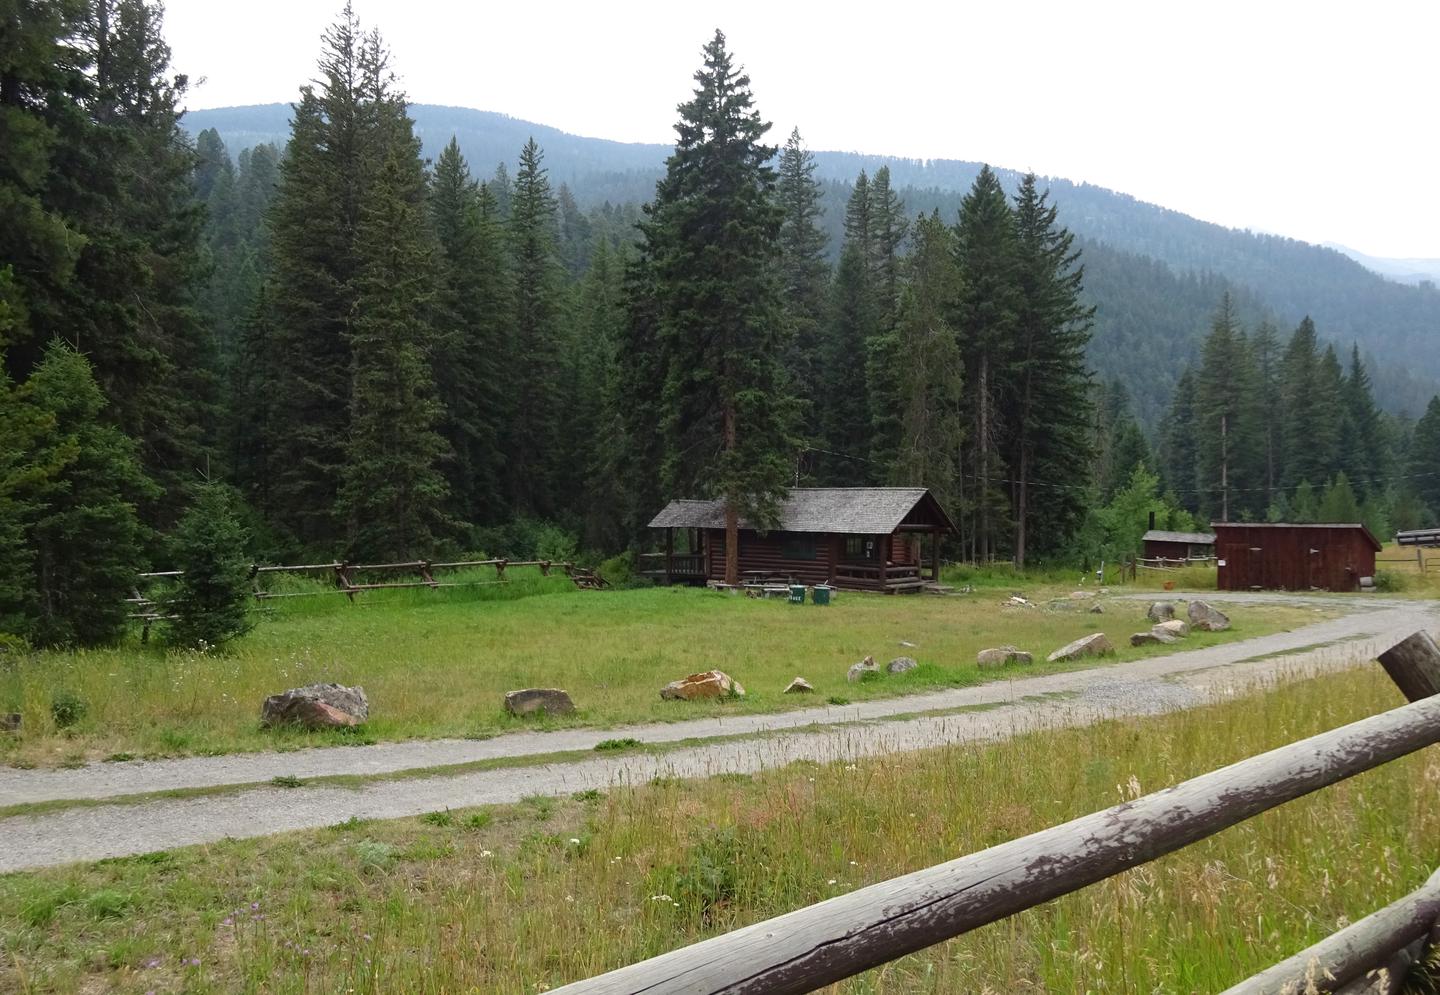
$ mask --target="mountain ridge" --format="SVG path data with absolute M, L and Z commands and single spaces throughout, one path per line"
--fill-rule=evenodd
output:
M 1389 410 L 1418 413 L 1440 382 L 1440 291 L 1432 284 L 1405 284 L 1386 278 L 1338 248 L 1219 225 L 1097 185 L 1043 176 L 1064 224 L 1088 243 L 1116 250 L 1102 259 L 1098 251 L 1086 274 L 1092 302 L 1105 301 L 1107 312 L 1098 321 L 1093 353 L 1113 359 L 1096 365 L 1101 375 L 1148 379 L 1136 396 L 1141 417 L 1155 417 L 1181 368 L 1195 357 L 1216 300 L 1203 309 L 1189 292 L 1172 304 L 1148 286 L 1134 296 L 1150 299 L 1145 312 L 1137 314 L 1122 288 L 1134 282 L 1123 269 L 1135 259 L 1155 260 L 1182 282 L 1229 290 L 1254 303 L 1250 320 L 1272 320 L 1284 336 L 1307 315 L 1314 319 L 1322 337 L 1344 352 L 1357 343 L 1373 370 L 1379 399 Z M 497 163 L 512 164 L 525 141 L 533 136 L 543 149 L 553 184 L 566 183 L 580 206 L 649 201 L 671 147 L 581 136 L 498 112 L 435 104 L 414 104 L 409 108 L 426 155 L 433 159 L 453 135 L 477 176 L 488 177 Z M 815 151 L 816 177 L 822 184 L 832 254 L 838 253 L 846 197 L 857 173 L 886 166 L 911 215 L 938 210 L 950 220 L 982 164 L 954 159 L 914 159 L 855 152 Z M 192 111 L 182 120 L 192 133 L 214 126 L 232 153 L 267 140 L 282 145 L 288 136 L 290 104 L 266 104 Z M 1011 169 L 995 170 L 1012 191 L 1021 174 Z M 1124 365 L 1137 354 L 1149 357 L 1145 370 Z M 1152 279 L 1169 280 L 1156 270 Z

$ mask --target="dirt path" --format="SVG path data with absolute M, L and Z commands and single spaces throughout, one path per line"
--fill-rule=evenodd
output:
M 705 743 L 661 753 L 595 757 L 573 762 L 375 782 L 355 788 L 314 785 L 298 789 L 255 787 L 220 796 L 87 806 L 0 820 L 0 872 L 334 824 L 349 818 L 388 818 L 645 781 L 660 775 L 688 777 L 757 770 L 802 760 L 833 761 L 1009 736 L 1031 730 L 1084 724 L 1119 715 L 1142 715 L 1189 707 L 1260 684 L 1361 664 L 1405 635 L 1440 622 L 1430 603 L 1371 602 L 1358 612 L 1282 634 L 1107 667 L 847 706 L 604 731 L 585 730 L 511 735 L 483 742 L 412 743 L 223 758 L 207 758 L 56 772 L 11 771 L 0 774 L 0 804 L 26 800 L 105 797 L 173 787 L 255 782 L 278 774 L 369 773 L 585 748 L 602 739 L 629 734 L 650 742 L 748 734 L 761 737 Z M 984 711 L 867 721 L 984 704 Z M 828 728 L 798 728 L 832 722 Z
M 441 739 L 154 761 L 91 764 L 71 771 L 0 769 L 0 806 L 62 800 L 94 800 L 182 789 L 261 784 L 280 776 L 308 778 L 342 775 L 369 776 L 492 760 L 590 750 L 605 739 L 630 738 L 653 744 L 769 733 L 818 724 L 831 725 L 1014 701 L 1030 696 L 1080 693 L 1093 685 L 1191 672 L 1261 656 L 1344 641 L 1344 658 L 1386 648 L 1369 644 L 1437 622 L 1428 602 L 1368 601 L 1340 602 L 1355 612 L 1287 632 L 1216 646 L 1092 669 L 1034 677 L 1015 676 L 974 687 L 941 690 L 840 706 L 801 707 L 789 712 L 718 717 L 604 729 L 580 729 L 505 734 L 486 740 Z M 1235 594 L 1209 597 L 1215 602 L 1310 603 L 1334 609 L 1336 600 L 1267 594 Z M 1146 600 L 1153 595 L 1124 595 L 1126 600 Z

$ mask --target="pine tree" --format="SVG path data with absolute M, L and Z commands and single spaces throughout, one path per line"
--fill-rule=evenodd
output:
M 1302 480 L 1296 488 L 1291 503 L 1291 509 L 1292 521 L 1297 524 L 1309 524 L 1319 521 L 1320 505 L 1315 490 L 1308 480 Z
M 827 324 L 829 266 L 826 256 L 828 238 L 820 226 L 824 213 L 820 203 L 820 187 L 813 174 L 816 168 L 813 156 L 804 147 L 797 127 L 791 134 L 780 154 L 778 169 L 777 194 L 784 213 L 780 234 L 780 246 L 785 309 L 790 329 L 787 367 L 798 397 L 808 406 L 814 406 L 820 395 L 819 381 L 820 371 L 819 352 L 822 328 Z
M 899 303 L 900 248 L 908 232 L 908 223 L 903 202 L 891 188 L 889 166 L 880 166 L 868 187 L 867 202 L 869 241 L 869 255 L 867 263 L 875 296 L 881 330 L 893 327 Z
M 1359 502 L 1346 474 L 1342 471 L 1328 484 L 1321 498 L 1316 521 L 1324 523 L 1356 523 L 1362 520 Z
M 504 517 L 503 482 L 505 460 L 500 440 L 511 407 L 506 388 L 510 371 L 504 361 L 508 347 L 508 320 L 512 302 L 507 255 L 493 197 L 474 182 L 453 137 L 436 163 L 430 194 L 430 213 L 439 251 L 439 283 L 435 310 L 436 334 L 431 363 L 443 414 L 440 429 L 453 456 L 445 465 L 454 516 L 466 521 L 496 524 Z
M 1205 341 L 1196 387 L 1197 470 L 1201 487 L 1199 506 L 1201 513 L 1223 521 L 1240 520 L 1242 511 L 1264 511 L 1263 478 L 1257 470 L 1261 460 L 1258 414 L 1255 405 L 1255 384 L 1257 380 L 1249 347 L 1234 310 L 1233 302 L 1228 292 L 1222 298 Z
M 1198 453 L 1196 442 L 1196 389 L 1194 372 L 1188 365 L 1176 382 L 1170 408 L 1159 429 L 1159 461 L 1166 486 L 1180 497 L 1182 506 L 1193 512 L 1199 510 L 1197 483 Z
M 822 428 L 823 450 L 818 464 L 822 481 L 836 484 L 861 484 L 869 482 L 868 464 L 874 407 L 870 402 L 866 360 L 879 328 L 879 317 L 862 249 L 858 243 L 846 242 L 836 271 L 830 311 L 832 324 L 823 345 L 820 408 L 816 419 Z
M 212 481 L 197 488 L 194 501 L 170 537 L 170 564 L 181 572 L 170 606 L 176 616 L 168 625 L 169 640 L 178 646 L 203 648 L 218 647 L 245 633 L 251 626 L 248 610 L 251 564 L 246 552 L 248 537 L 236 515 L 230 489 Z
M 1015 276 L 1016 236 L 1013 213 L 995 173 L 985 165 L 961 203 L 955 241 L 960 283 L 953 320 L 966 361 L 966 378 L 970 397 L 969 426 L 969 456 L 962 470 L 966 496 L 961 511 L 973 519 L 970 542 L 973 555 L 980 561 L 990 561 L 999 547 L 999 525 L 1009 515 L 1002 485 L 1007 473 L 999 449 L 1003 428 L 999 422 L 1000 401 L 1006 390 L 1005 376 L 1009 368 L 1020 301 Z
M 63 344 L 53 342 L 15 397 L 22 409 L 18 423 L 38 427 L 27 454 L 27 477 L 18 489 L 18 506 L 25 510 L 23 547 L 32 554 L 31 605 L 18 611 L 28 615 L 26 636 L 38 643 L 91 645 L 113 641 L 123 628 L 128 608 L 125 600 L 133 588 L 142 565 L 145 531 L 136 514 L 136 503 L 156 496 L 156 487 L 142 473 L 132 441 L 102 419 L 106 401 L 85 358 Z
M 1440 394 L 1431 399 L 1423 416 L 1416 422 L 1409 449 L 1409 457 L 1406 469 L 1410 485 L 1421 502 L 1433 512 L 1440 513 Z
M 1261 321 L 1251 340 L 1251 353 L 1253 358 L 1258 400 L 1259 436 L 1259 449 L 1263 467 L 1264 502 L 1266 507 L 1280 494 L 1280 483 L 1284 476 L 1284 410 L 1282 405 L 1280 356 L 1276 330 L 1269 321 Z
M 1095 309 L 1082 303 L 1083 272 L 1072 234 L 1058 224 L 1057 211 L 1031 173 L 1024 176 L 1015 199 L 1014 277 L 1018 288 L 1010 366 L 1006 376 L 1004 458 L 1015 479 L 1011 489 L 1015 564 L 1024 569 L 1032 519 L 1043 526 L 1039 534 L 1052 536 L 1052 543 L 1076 529 L 1084 513 L 1084 494 L 1078 482 L 1085 479 L 1093 454 L 1086 444 L 1088 385 L 1086 354 Z M 1131 433 L 1121 439 L 1128 448 L 1123 454 L 1126 474 L 1136 465 L 1153 462 L 1138 428 L 1130 418 Z M 1029 489 L 1035 476 L 1053 483 L 1043 502 L 1031 502 Z M 1073 486 L 1057 485 L 1062 481 L 1076 482 Z
M 444 513 L 449 494 L 439 467 L 449 452 L 436 428 L 442 412 L 436 398 L 429 357 L 435 333 L 427 320 L 435 297 L 433 252 L 425 216 L 426 185 L 418 144 L 403 105 L 396 101 L 376 109 L 382 113 L 372 134 L 368 155 L 378 157 L 361 206 L 356 237 L 359 263 L 354 282 L 355 314 L 347 334 L 352 363 L 349 423 L 338 505 L 348 524 L 348 547 L 352 556 L 403 560 L 429 556 L 450 524 Z
M 587 360 L 586 410 L 575 413 L 574 430 L 585 437 L 575 449 L 584 472 L 583 539 L 587 548 L 609 550 L 624 548 L 629 538 L 627 520 L 630 509 L 631 482 L 625 456 L 627 443 L 624 409 L 628 402 L 623 389 L 619 352 L 626 333 L 627 316 L 624 285 L 625 255 L 614 253 L 603 240 L 596 243 L 581 292 L 583 340 Z
M 318 85 L 303 87 L 292 117 L 291 135 L 280 167 L 280 184 L 269 215 L 273 261 L 270 292 L 269 348 L 284 360 L 273 365 L 274 380 L 257 385 L 272 394 L 275 431 L 266 469 L 274 523 L 305 547 L 332 554 L 346 531 L 336 502 L 346 459 L 351 393 L 350 320 L 356 315 L 355 284 L 361 263 L 356 237 L 370 169 L 367 153 L 379 104 L 393 99 L 383 64 L 371 64 L 358 20 L 347 2 L 340 19 L 325 32 Z
M 738 527 L 741 516 L 763 527 L 773 522 L 786 487 L 793 450 L 793 403 L 782 367 L 782 288 L 779 276 L 779 235 L 784 213 L 775 200 L 775 175 L 767 163 L 776 150 L 761 141 L 769 127 L 754 108 L 747 75 L 735 68 L 720 31 L 706 46 L 693 97 L 681 106 L 677 144 L 642 229 L 659 296 L 660 331 L 666 355 L 664 413 L 668 450 L 664 476 L 673 492 L 700 488 L 724 499 L 726 524 L 726 580 L 738 582 Z
M 1334 474 L 1339 433 L 1338 412 L 1338 382 L 1332 392 L 1326 392 L 1327 380 L 1313 322 L 1307 316 L 1297 328 L 1286 348 L 1281 371 L 1281 398 L 1285 414 L 1283 426 L 1283 446 L 1285 454 L 1284 479 L 1286 487 L 1292 487 L 1301 481 L 1325 480 Z
M 542 152 L 532 137 L 522 151 L 513 189 L 508 225 L 513 266 L 514 314 L 512 350 L 523 359 L 512 372 L 514 407 L 511 429 L 504 443 L 509 457 L 508 479 L 512 503 L 517 512 L 545 516 L 556 510 L 563 456 L 559 451 L 559 411 L 562 397 L 556 392 L 562 377 L 561 326 L 564 309 L 564 271 L 558 255 L 557 205 L 550 188 Z
M 1347 471 L 1357 483 L 1359 493 L 1367 497 L 1383 493 L 1385 486 L 1383 481 L 1390 469 L 1389 443 L 1380 413 L 1374 402 L 1370 379 L 1357 345 L 1352 347 L 1349 369 L 1344 379 L 1342 399 L 1344 410 L 1342 456 Z
M 956 492 L 958 459 L 963 437 L 963 363 L 953 328 L 948 323 L 958 289 L 951 231 L 936 213 L 916 220 L 913 251 L 904 263 L 907 277 L 902 289 L 898 320 L 895 329 L 878 337 L 872 349 L 869 375 L 875 435 L 872 451 L 885 462 L 888 482 L 930 488 L 944 507 L 949 507 Z

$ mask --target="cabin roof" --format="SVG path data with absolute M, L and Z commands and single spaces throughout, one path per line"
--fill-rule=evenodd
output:
M 1248 530 L 1271 529 L 1290 529 L 1309 530 L 1313 529 L 1336 530 L 1359 530 L 1378 553 L 1383 550 L 1383 546 L 1363 523 L 1260 523 L 1238 522 L 1211 522 L 1212 529 L 1243 529 Z
M 856 487 L 852 488 L 792 488 L 781 505 L 775 531 L 811 533 L 892 534 L 919 505 L 926 504 L 939 528 L 954 531 L 953 523 L 928 490 L 920 487 Z M 680 499 L 671 501 L 649 524 L 653 528 L 693 528 L 720 529 L 725 527 L 724 499 L 697 500 Z M 753 530 L 756 526 L 742 518 L 739 527 Z
M 1216 537 L 1213 533 L 1198 533 L 1157 530 L 1150 530 L 1144 534 L 1143 541 L 1153 541 L 1183 543 L 1195 545 L 1214 545 Z

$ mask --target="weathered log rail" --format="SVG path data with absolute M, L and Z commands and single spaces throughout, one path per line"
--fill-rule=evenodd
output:
M 1381 655 L 1381 661 L 1411 703 L 1239 762 L 1163 790 L 955 860 L 883 882 L 556 990 L 569 995 L 801 993 L 815 990 L 1074 891 L 1194 843 L 1277 806 L 1440 742 L 1440 648 L 1422 631 Z M 1245 995 L 1368 990 L 1368 973 L 1402 971 L 1440 918 L 1439 873 L 1421 890 L 1230 990 Z

